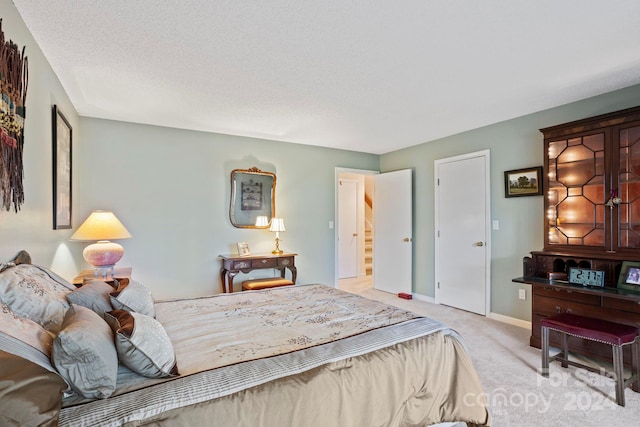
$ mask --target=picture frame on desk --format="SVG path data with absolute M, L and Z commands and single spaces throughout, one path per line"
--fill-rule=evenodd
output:
M 623 262 L 617 284 L 617 288 L 628 290 L 640 292 L 640 262 L 636 261 L 623 261 Z
M 237 242 L 238 254 L 242 257 L 251 255 L 248 242 L 244 241 L 246 242 Z

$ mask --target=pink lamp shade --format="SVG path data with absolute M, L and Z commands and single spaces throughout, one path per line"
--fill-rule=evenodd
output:
M 70 240 L 85 241 L 98 241 L 89 245 L 83 250 L 83 256 L 87 263 L 94 267 L 95 269 L 102 268 L 104 276 L 106 268 L 112 268 L 122 258 L 124 251 L 122 246 L 108 240 L 115 239 L 124 239 L 133 237 L 112 212 L 108 211 L 93 211 L 85 221 L 71 237 Z

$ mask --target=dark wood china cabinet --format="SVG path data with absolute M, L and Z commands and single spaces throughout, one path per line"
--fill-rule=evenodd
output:
M 545 200 L 546 223 L 548 230 L 545 234 L 545 251 L 565 250 L 583 252 L 619 254 L 621 259 L 626 259 L 623 254 L 638 258 L 640 245 L 640 108 L 606 115 L 543 129 L 544 141 L 547 196 Z
M 640 326 L 640 292 L 617 287 L 624 261 L 640 262 L 640 106 L 629 109 L 541 129 L 544 139 L 544 248 L 523 259 L 523 276 L 513 282 L 532 284 L 532 325 L 531 346 L 540 347 L 540 319 L 561 312 L 568 312 Z M 571 267 L 604 271 L 604 287 L 585 287 L 568 283 L 567 276 Z M 569 341 L 572 349 L 590 355 L 610 357 L 612 351 L 606 346 L 573 338 Z

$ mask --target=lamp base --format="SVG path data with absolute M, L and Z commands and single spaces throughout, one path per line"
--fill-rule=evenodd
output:
M 283 253 L 279 246 L 280 239 L 276 235 L 275 242 L 275 248 L 272 252 L 272 254 L 277 255 L 279 255 Z
M 123 247 L 119 244 L 108 241 L 98 241 L 98 242 L 87 246 L 83 251 L 83 256 L 87 263 L 94 267 L 95 275 L 98 276 L 98 270 L 102 269 L 102 276 L 106 278 L 107 272 L 110 268 L 112 275 L 114 272 L 114 266 L 122 257 L 124 253 Z
M 94 277 L 98 278 L 99 277 L 103 279 L 108 278 L 114 278 L 115 276 L 115 263 L 114 265 L 106 266 L 102 266 L 94 267 Z

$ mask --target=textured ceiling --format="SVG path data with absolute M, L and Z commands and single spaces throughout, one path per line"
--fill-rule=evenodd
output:
M 79 115 L 332 147 L 380 154 L 640 83 L 640 0 L 403 0 L 399 1 L 377 0 L 199 0 L 122 0 L 100 1 L 72 0 L 12 0 L 61 81 Z

